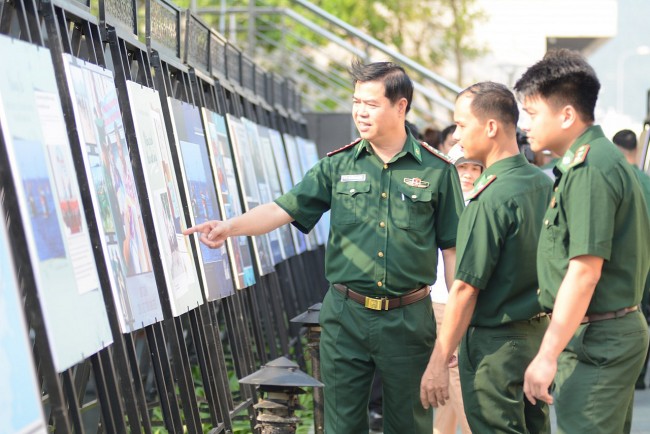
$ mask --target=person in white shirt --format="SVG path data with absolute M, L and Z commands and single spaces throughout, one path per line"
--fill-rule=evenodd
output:
M 472 434 L 465 416 L 458 370 L 456 363 L 457 353 L 455 351 L 452 363 L 454 367 L 450 369 L 450 377 L 449 390 L 450 398 L 447 405 L 436 407 L 434 418 L 434 434 L 455 434 L 459 426 L 463 434 Z M 460 148 L 457 144 L 449 153 L 453 160 L 455 155 L 460 155 L 454 163 L 458 172 L 464 197 L 468 198 L 474 188 L 474 182 L 481 174 L 484 166 L 478 161 L 464 158 Z M 448 297 L 448 289 L 445 283 L 444 274 L 444 268 L 439 257 L 437 274 L 439 277 L 431 288 L 431 297 L 438 330 L 442 324 L 445 307 Z M 464 203 L 467 204 L 467 198 Z

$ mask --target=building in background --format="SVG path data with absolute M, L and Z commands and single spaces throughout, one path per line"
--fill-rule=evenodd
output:
M 549 48 L 570 48 L 580 50 L 595 68 L 602 85 L 596 113 L 597 121 L 610 136 L 622 128 L 629 128 L 639 133 L 647 116 L 647 93 L 650 88 L 650 36 L 646 23 L 650 18 L 650 1 L 644 0 L 478 0 L 476 6 L 482 9 L 486 16 L 485 21 L 476 25 L 475 40 L 486 47 L 488 52 L 484 57 L 467 65 L 467 77 L 475 81 L 492 80 L 502 82 L 512 86 L 526 68 L 541 58 Z

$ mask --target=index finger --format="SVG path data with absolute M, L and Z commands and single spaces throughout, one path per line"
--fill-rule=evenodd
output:
M 209 229 L 209 222 L 205 222 L 188 228 L 182 231 L 183 236 L 184 235 L 190 235 L 197 232 L 203 232 L 207 226 Z

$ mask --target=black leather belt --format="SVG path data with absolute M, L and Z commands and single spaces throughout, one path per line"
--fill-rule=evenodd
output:
M 430 290 L 429 286 L 426 285 L 418 289 L 416 289 L 402 296 L 389 298 L 387 297 L 383 297 L 379 298 L 366 296 L 358 293 L 352 290 L 348 287 L 342 284 L 333 284 L 333 287 L 347 297 L 369 309 L 374 310 L 390 310 L 411 304 L 419 301 L 429 296 Z
M 583 324 L 600 321 L 617 318 L 623 317 L 630 313 L 638 310 L 638 306 L 631 306 L 614 311 L 602 313 L 594 313 L 586 315 L 582 320 L 580 324 Z

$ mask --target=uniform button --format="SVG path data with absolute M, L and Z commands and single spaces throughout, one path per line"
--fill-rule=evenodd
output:
M 385 222 L 381 221 L 379 224 L 380 227 L 384 228 L 385 226 Z
M 382 287 L 383 285 L 384 284 L 380 281 L 378 281 L 377 284 L 378 287 Z
M 558 187 L 555 187 L 554 190 L 556 193 L 558 191 Z
M 541 289 L 538 288 L 537 291 L 537 295 L 540 295 L 541 293 Z
M 544 223 L 547 227 L 549 223 L 549 221 L 547 218 L 544 222 Z
M 382 192 L 381 195 L 382 198 L 386 198 L 387 197 L 387 193 L 386 192 Z
M 378 251 L 378 256 L 381 257 L 385 256 L 384 255 L 384 253 L 380 251 L 379 253 Z
M 412 195 L 411 198 L 413 199 L 417 199 L 417 195 Z
M 351 190 L 350 188 L 350 193 L 355 193 L 356 191 L 353 187 Z
M 550 204 L 551 208 L 555 208 L 557 203 L 556 204 L 556 200 L 555 197 L 553 197 Z
M 383 167 L 385 169 L 387 169 L 388 168 L 388 164 L 384 164 Z

